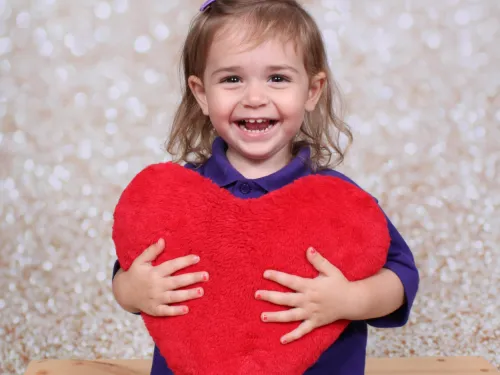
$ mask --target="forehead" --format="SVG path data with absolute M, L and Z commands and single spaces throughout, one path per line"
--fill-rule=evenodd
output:
M 225 24 L 215 34 L 209 49 L 207 59 L 207 65 L 216 64 L 233 59 L 244 58 L 252 55 L 259 56 L 261 60 L 265 60 L 277 58 L 291 62 L 303 62 L 303 49 L 299 47 L 299 43 L 291 38 L 273 30 L 260 30 L 255 27 L 250 27 L 242 28 L 241 23 L 235 22 Z

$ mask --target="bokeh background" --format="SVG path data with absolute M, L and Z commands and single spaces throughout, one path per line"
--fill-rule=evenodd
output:
M 0 374 L 21 374 L 30 360 L 44 358 L 148 358 L 154 346 L 140 318 L 122 311 L 113 300 L 110 279 L 115 255 L 111 237 L 112 213 L 120 193 L 133 176 L 146 165 L 169 159 L 162 147 L 179 94 L 178 56 L 190 20 L 202 2 L 197 0 L 85 0 L 0 0 Z M 355 142 L 341 169 L 376 197 L 413 249 L 421 275 L 421 286 L 409 324 L 401 329 L 371 331 L 368 352 L 370 356 L 481 355 L 500 367 L 500 48 L 500 0 L 356 0 L 318 0 L 305 3 L 319 23 L 327 43 L 332 70 L 343 91 L 348 111 L 346 119 L 354 130 Z

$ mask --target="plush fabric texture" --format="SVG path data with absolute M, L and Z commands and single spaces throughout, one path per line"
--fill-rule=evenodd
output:
M 349 322 L 341 321 L 319 328 L 296 342 L 283 346 L 278 339 L 300 323 L 265 323 L 260 320 L 261 312 L 287 309 L 253 298 L 258 289 L 285 291 L 284 287 L 263 278 L 265 269 L 274 269 L 308 278 L 317 277 L 317 272 L 306 259 L 306 251 L 311 245 L 342 271 L 349 280 L 359 280 L 375 274 L 385 263 L 390 241 L 385 216 L 373 198 L 358 187 L 334 177 L 315 175 L 300 178 L 293 183 L 257 199 L 239 199 L 195 172 L 173 163 L 162 163 L 147 167 L 135 177 L 121 195 L 114 214 L 113 238 L 121 266 L 126 270 L 141 252 L 161 237 L 166 239 L 166 249 L 153 264 L 190 254 L 198 254 L 201 259 L 200 263 L 179 272 L 208 271 L 211 279 L 203 285 L 206 293 L 201 299 L 186 302 L 191 311 L 186 315 L 177 317 L 153 317 L 142 314 L 147 329 L 175 374 L 233 375 L 278 374 L 303 374 L 337 338 Z

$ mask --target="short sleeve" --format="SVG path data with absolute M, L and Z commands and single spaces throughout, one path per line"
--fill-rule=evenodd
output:
M 114 278 L 121 267 L 120 268 L 120 264 L 118 260 L 119 259 L 117 259 L 114 264 L 112 274 L 112 280 L 113 282 Z
M 418 290 L 419 282 L 419 274 L 415 264 L 414 258 L 410 249 L 391 221 L 387 218 L 389 232 L 391 239 L 391 244 L 389 249 L 387 261 L 384 267 L 394 272 L 400 279 L 404 287 L 405 299 L 404 305 L 394 312 L 384 317 L 367 320 L 367 323 L 371 326 L 379 328 L 391 328 L 404 326 L 408 321 L 411 309 Z

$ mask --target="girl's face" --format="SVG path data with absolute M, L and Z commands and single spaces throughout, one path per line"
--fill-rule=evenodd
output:
M 216 37 L 210 48 L 203 79 L 192 76 L 189 80 L 190 87 L 205 115 L 209 116 L 216 131 L 228 144 L 227 156 L 230 161 L 245 176 L 245 171 L 240 170 L 246 166 L 258 165 L 264 167 L 268 174 L 275 172 L 287 164 L 291 157 L 290 144 L 299 131 L 306 112 L 314 109 L 320 96 L 326 77 L 322 72 L 310 80 L 304 66 L 302 51 L 295 49 L 293 43 L 283 44 L 277 39 L 267 41 L 253 48 L 241 42 L 245 35 L 232 27 L 230 31 Z

